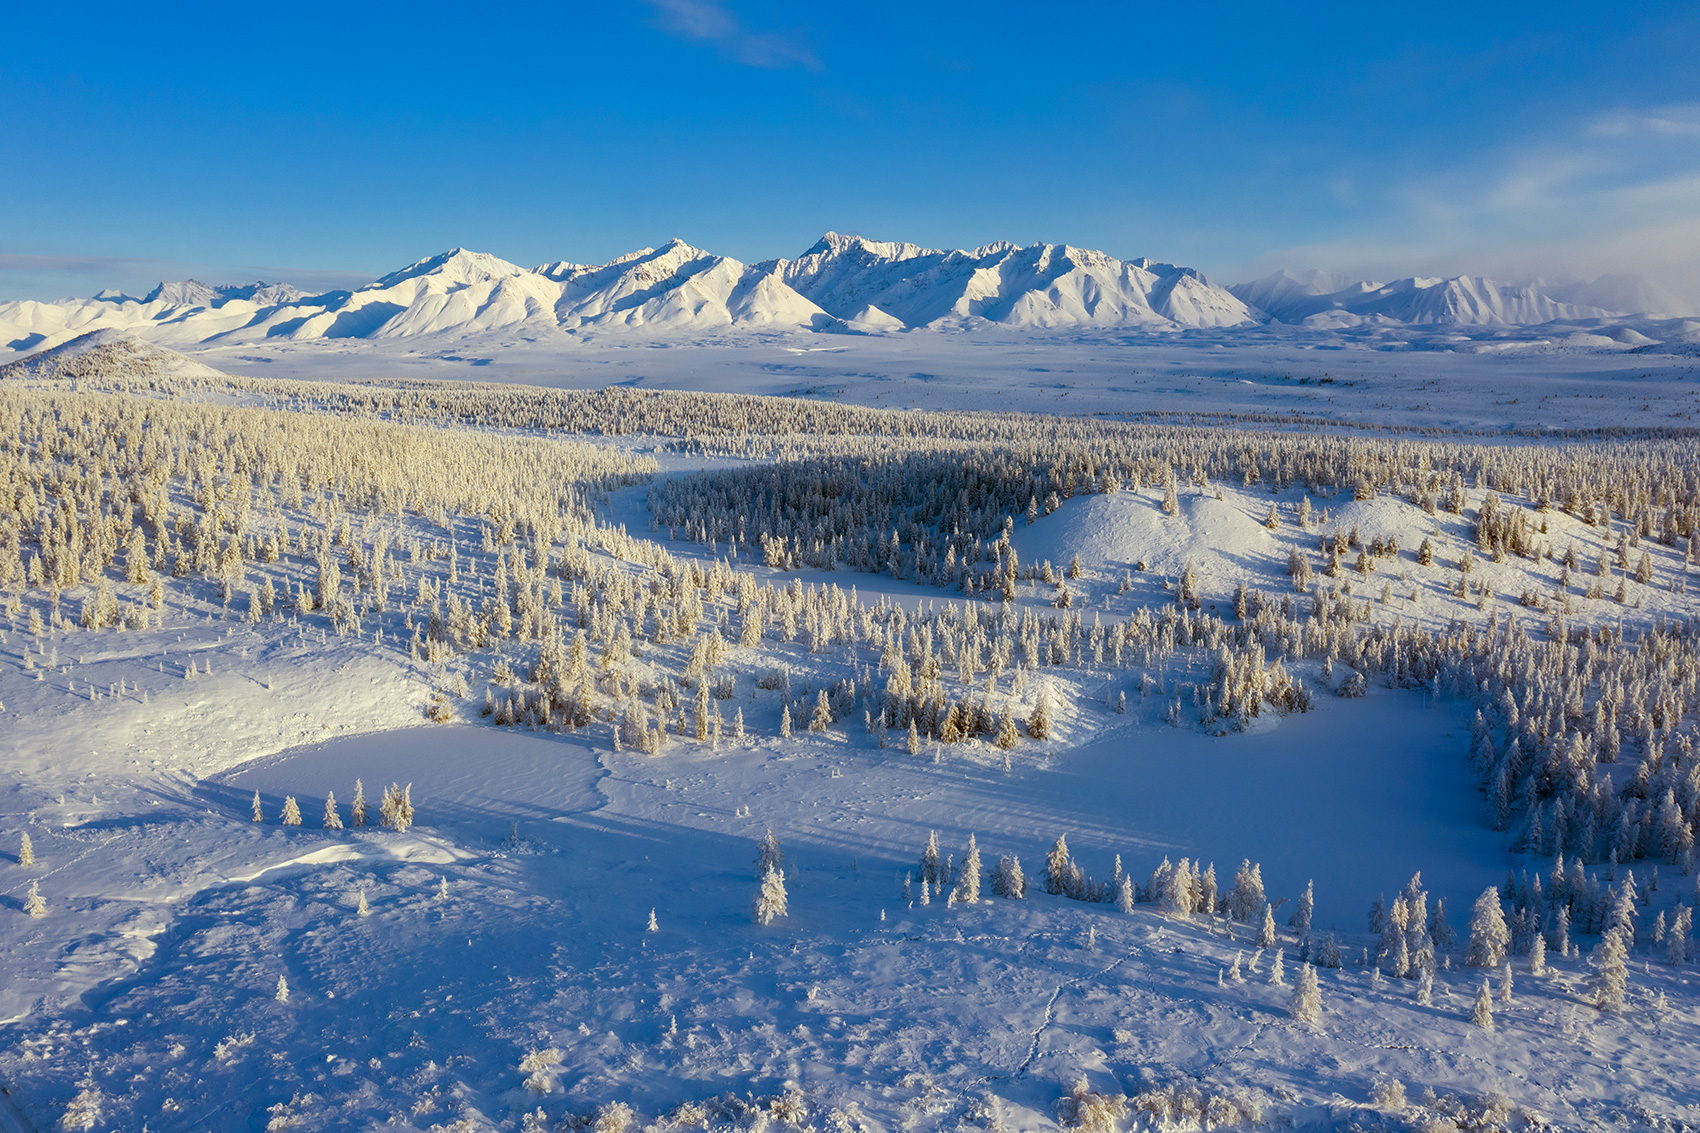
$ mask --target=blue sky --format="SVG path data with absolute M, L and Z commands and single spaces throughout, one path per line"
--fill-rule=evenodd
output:
M 1234 5 L 863 3 L 816 6 L 752 0 L 658 0 L 500 5 L 30 5 L 9 14 L 0 88 L 8 160 L 0 184 L 0 297 L 54 297 L 193 273 L 212 282 L 262 276 L 322 286 L 353 283 L 458 244 L 527 264 L 562 258 L 594 262 L 675 236 L 746 261 L 799 253 L 827 228 L 942 247 L 1043 239 L 1192 264 L 1228 280 L 1310 265 L 1381 276 L 1472 271 L 1511 277 L 1637 270 L 1690 295 L 1700 289 L 1700 5 Z

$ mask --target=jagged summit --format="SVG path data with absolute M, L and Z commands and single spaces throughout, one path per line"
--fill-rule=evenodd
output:
M 448 283 L 466 284 L 527 274 L 526 270 L 491 254 L 472 251 L 462 248 L 455 248 L 434 256 L 423 259 L 406 268 L 379 278 L 372 287 L 391 287 L 408 280 L 429 276 L 434 276 Z
M 145 304 L 159 304 L 169 307 L 200 307 L 217 308 L 233 300 L 245 301 L 258 306 L 273 306 L 303 298 L 302 291 L 288 284 L 257 281 L 248 284 L 211 286 L 191 278 L 183 281 L 161 281 L 144 297 L 139 299 L 113 291 L 103 291 L 96 294 L 94 300 L 117 303 L 138 302 Z

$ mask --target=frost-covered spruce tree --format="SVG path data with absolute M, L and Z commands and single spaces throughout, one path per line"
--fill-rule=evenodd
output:
M 363 782 L 357 778 L 351 803 L 351 826 L 356 827 L 366 826 L 366 804 L 363 792 Z
M 1490 1033 L 1494 1030 L 1493 1007 L 1493 999 L 1489 981 L 1484 978 L 1475 1001 L 1470 1018 L 1472 1024 Z
M 937 830 L 929 831 L 929 836 L 920 859 L 920 875 L 922 880 L 935 888 L 939 885 L 942 866 L 942 855 Z
M 652 908 L 649 914 L 645 931 L 651 933 L 658 932 L 658 923 L 656 915 L 656 910 Z
M 23 905 L 23 912 L 32 917 L 40 917 L 45 916 L 48 910 L 44 897 L 40 893 L 38 881 L 32 880 Z
M 1502 963 L 1510 941 L 1497 890 L 1489 886 L 1475 903 L 1469 928 L 1470 935 L 1464 959 L 1465 965 L 1482 968 L 1496 968 Z
M 1046 858 L 1045 887 L 1048 894 L 1057 895 L 1067 892 L 1072 874 L 1072 863 L 1065 836 L 1060 834 Z
M 286 826 L 300 826 L 302 818 L 298 803 L 293 796 L 286 796 L 282 810 L 281 817 L 282 824 Z
M 17 857 L 17 863 L 21 866 L 30 866 L 36 864 L 36 858 L 31 840 L 27 832 L 21 834 L 19 851 Z
M 1016 726 L 1013 709 L 1007 705 L 1002 715 L 995 741 L 997 747 L 1006 751 L 1016 746 L 1019 742 L 1019 732 Z
M 1428 918 L 1428 932 L 1437 950 L 1449 951 L 1455 942 L 1455 935 L 1449 923 L 1447 915 L 1447 902 L 1445 896 L 1437 898 Z
M 1321 1017 L 1321 1000 L 1319 983 L 1314 966 L 1307 962 L 1302 964 L 1298 981 L 1290 1004 L 1289 1013 L 1295 1022 L 1310 1025 L 1319 1024 Z
M 380 804 L 380 824 L 404 834 L 414 821 L 414 809 L 410 799 L 411 783 L 404 788 L 397 783 L 392 783 L 385 791 Z
M 1258 906 L 1265 903 L 1265 899 L 1260 866 L 1245 858 L 1238 870 L 1227 898 L 1229 914 L 1237 921 L 1246 922 L 1254 915 Z
M 909 722 L 906 747 L 907 753 L 912 756 L 919 755 L 921 747 L 921 742 L 915 719 L 911 718 Z
M 1692 909 L 1687 906 L 1678 906 L 1675 918 L 1666 935 L 1667 961 L 1672 964 L 1681 964 L 1689 958 L 1691 949 L 1692 921 Z
M 1537 931 L 1533 937 L 1530 949 L 1530 974 L 1537 976 L 1545 974 L 1547 970 L 1546 963 L 1546 946 L 1543 934 Z
M 764 879 L 769 870 L 783 868 L 783 853 L 779 840 L 769 828 L 758 842 L 755 863 L 755 875 L 758 880 Z
M 342 829 L 343 825 L 333 791 L 328 791 L 325 802 L 323 818 L 323 827 L 329 829 Z
M 788 915 L 787 902 L 783 871 L 770 866 L 763 876 L 761 887 L 753 906 L 753 917 L 756 923 L 763 926 L 770 925 L 774 919 Z
M 792 720 L 789 705 L 785 705 L 782 711 L 780 726 L 780 736 L 787 739 L 792 736 Z
M 281 973 L 276 984 L 275 995 L 276 1002 L 287 1003 L 289 999 L 289 989 L 286 976 Z
M 1275 952 L 1269 978 L 1269 983 L 1274 986 L 1285 986 L 1283 952 L 1279 948 Z
M 1005 854 L 1000 857 L 997 875 L 994 882 L 994 891 L 998 896 L 1015 899 L 1024 898 L 1026 889 L 1026 881 L 1017 855 Z
M 1052 729 L 1051 708 L 1047 692 L 1042 689 L 1036 698 L 1034 708 L 1027 722 L 1027 728 L 1032 738 L 1043 741 L 1049 737 Z
M 1131 914 L 1135 903 L 1135 892 L 1131 876 L 1124 874 L 1121 878 L 1116 891 L 1116 906 L 1119 911 L 1125 914 Z
M 1337 969 L 1343 967 L 1343 958 L 1335 934 L 1331 932 L 1317 948 L 1313 961 L 1319 967 Z
M 257 823 L 263 821 L 263 814 L 262 803 L 259 792 L 256 790 L 253 796 L 252 803 L 252 821 Z
M 958 903 L 977 903 L 980 898 L 981 870 L 981 859 L 975 837 L 971 832 L 959 874 L 954 894 Z
M 1274 946 L 1277 940 L 1276 935 L 1276 928 L 1271 904 L 1265 904 L 1265 915 L 1261 929 L 1255 941 L 1256 946 L 1265 948 Z
M 1627 962 L 1627 949 L 1621 929 L 1611 928 L 1604 933 L 1593 955 L 1594 966 L 1593 981 L 1596 997 L 1596 1006 L 1602 1011 L 1620 1014 L 1625 1009 L 1628 973 Z
M 1307 881 L 1307 886 L 1298 899 L 1294 914 L 1289 920 L 1289 925 L 1300 938 L 1308 935 L 1314 913 L 1314 881 Z
M 811 732 L 824 732 L 828 730 L 833 720 L 832 713 L 825 688 L 817 692 L 817 698 L 810 721 L 809 728 Z

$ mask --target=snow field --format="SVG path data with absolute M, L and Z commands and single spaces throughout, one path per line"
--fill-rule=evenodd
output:
M 1317 739 L 1288 728 L 1151 752 L 1125 735 L 1013 775 L 953 760 L 940 765 L 831 740 L 656 760 L 503 730 L 449 726 L 333 740 L 234 769 L 201 790 L 213 811 L 173 853 L 270 867 L 216 881 L 180 900 L 154 954 L 132 975 L 26 1021 L 1 1073 L 38 1097 L 75 1092 L 58 1052 L 77 1049 L 102 1069 L 106 1109 L 164 1129 L 249 1120 L 280 1103 L 300 1128 L 505 1123 L 539 1107 L 554 1120 L 622 1100 L 649 1118 L 730 1092 L 775 1098 L 798 1086 L 817 1121 L 835 1109 L 856 1127 L 951 1126 L 992 1095 L 1013 1129 L 1048 1123 L 1080 1074 L 1099 1092 L 1135 1096 L 1178 1083 L 1253 1092 L 1267 1112 L 1324 1128 L 1371 1109 L 1370 1084 L 1385 1076 L 1472 1098 L 1493 1092 L 1563 1123 L 1605 1120 L 1629 1081 L 1682 1106 L 1676 1019 L 1603 1018 L 1589 1005 L 1583 964 L 1554 958 L 1547 978 L 1518 969 L 1515 1003 L 1499 1008 L 1491 1037 L 1466 1021 L 1479 972 L 1455 967 L 1438 975 L 1432 1008 L 1415 1004 L 1412 981 L 1378 980 L 1356 964 L 1322 975 L 1324 1024 L 1313 1032 L 1286 1017 L 1298 963 L 1291 932 L 1282 931 L 1286 987 L 1270 986 L 1271 952 L 1253 961 L 1250 926 L 1047 897 L 1037 879 L 1052 830 L 1067 827 L 1076 857 L 1106 875 L 1111 848 L 1141 877 L 1159 849 L 1215 857 L 1226 874 L 1235 854 L 1284 845 L 1295 825 L 1332 826 L 1334 844 L 1354 847 L 1319 884 L 1319 926 L 1363 908 L 1365 892 L 1397 889 L 1411 859 L 1435 885 L 1454 857 L 1475 873 L 1447 886 L 1456 928 L 1471 889 L 1494 878 L 1410 780 L 1336 774 L 1351 758 L 1308 772 L 1334 788 L 1322 799 L 1286 770 Z M 975 826 L 983 853 L 1021 852 L 1033 882 L 1026 900 L 906 907 L 893 872 L 911 868 L 929 827 L 957 854 Z M 347 802 L 356 774 L 368 784 L 411 778 L 421 824 L 406 836 L 369 828 L 327 834 L 313 824 L 325 789 Z M 755 837 L 769 826 L 782 836 L 791 914 L 766 930 L 749 923 Z M 1257 810 L 1229 791 L 1222 764 L 1257 765 L 1295 799 L 1261 830 L 1233 821 Z M 1415 694 L 1389 693 L 1338 710 L 1368 709 L 1400 737 L 1439 715 Z M 1681 994 L 1683 970 L 1636 963 L 1636 992 Z M 1457 774 L 1457 761 L 1422 760 L 1426 737 L 1409 743 L 1412 777 Z M 561 1056 L 531 1089 L 518 1064 L 537 1049 Z M 301 798 L 307 824 L 286 830 L 274 818 L 284 793 Z M 1283 892 L 1290 865 L 1274 856 L 1264 866 L 1272 897 Z M 1246 983 L 1217 985 L 1237 956 Z M 1349 953 L 1372 940 L 1342 924 Z M 257 788 L 269 820 L 246 820 Z M 48 836 L 43 860 L 62 853 L 62 839 Z
M 585 626 L 597 652 L 593 703 L 665 710 L 671 727 L 693 705 L 664 696 L 711 625 L 738 639 L 737 587 L 701 599 L 715 549 L 674 541 L 669 562 L 605 530 L 559 548 L 500 541 L 496 515 L 438 512 L 429 501 L 335 537 L 360 608 L 276 612 L 249 620 L 201 573 L 173 579 L 161 623 L 142 629 L 29 628 L 52 601 L 41 586 L 8 597 L 0 642 L 0 708 L 13 749 L 0 823 L 6 856 L 30 833 L 37 863 L 0 860 L 1 1017 L 10 1021 L 0 1076 L 40 1129 L 93 1106 L 112 1127 L 416 1128 L 549 1128 L 629 1103 L 644 1121 L 729 1128 L 1040 1128 L 1077 1119 L 1076 1083 L 1135 1106 L 1120 1125 L 1153 1126 L 1161 1092 L 1196 1088 L 1296 1125 L 1481 1123 L 1482 1099 L 1505 1095 L 1503 1125 L 1667 1127 L 1699 1118 L 1683 1069 L 1694 1053 L 1689 967 L 1659 963 L 1645 926 L 1693 897 L 1695 878 L 1635 861 L 1644 905 L 1624 1015 L 1596 1012 L 1583 958 L 1551 957 L 1554 976 L 1534 976 L 1516 956 L 1516 990 L 1491 1035 L 1468 1022 L 1482 973 L 1442 965 L 1431 1004 L 1416 1003 L 1413 981 L 1376 978 L 1362 964 L 1364 911 L 1419 870 L 1462 936 L 1470 902 L 1513 869 L 1549 867 L 1508 853 L 1517 832 L 1494 832 L 1470 762 L 1471 716 L 1465 701 L 1372 683 L 1360 700 L 1330 695 L 1350 669 L 1291 662 L 1318 701 L 1305 715 L 1262 711 L 1237 735 L 1168 725 L 1169 705 L 1212 670 L 1199 648 L 1119 669 L 1084 652 L 998 679 L 992 699 L 1031 714 L 1042 691 L 1054 708 L 1050 734 L 1002 751 L 981 738 L 906 752 L 902 732 L 870 733 L 860 719 L 886 677 L 874 640 L 829 641 L 811 624 L 734 648 L 708 678 L 726 722 L 743 708 L 747 739 L 672 736 L 657 757 L 615 747 L 607 718 L 568 734 L 484 724 L 483 693 L 537 694 L 530 667 Z M 1466 581 L 1493 587 L 1454 596 L 1467 521 L 1395 498 L 1317 491 L 1310 529 L 1297 527 L 1298 489 L 1180 484 L 1178 516 L 1163 516 L 1160 491 L 1078 495 L 1011 536 L 1024 564 L 1082 558 L 1081 578 L 1017 584 L 1016 610 L 1046 616 L 1066 585 L 1086 626 L 1174 608 L 1173 578 L 1192 559 L 1205 603 L 1228 624 L 1239 583 L 1308 607 L 1284 573 L 1295 548 L 1319 570 L 1310 590 L 1349 584 L 1371 626 L 1517 620 L 1538 636 L 1549 613 L 1513 604 L 1525 589 L 1549 602 L 1560 567 L 1550 559 L 1480 560 Z M 1349 965 L 1322 973 L 1323 1029 L 1296 1027 L 1286 1012 L 1300 971 L 1293 933 L 1283 933 L 1286 988 L 1271 987 L 1247 926 L 1043 895 L 1042 856 L 1061 833 L 1094 881 L 1108 880 L 1115 854 L 1139 881 L 1164 858 L 1213 862 L 1224 889 L 1242 857 L 1259 862 L 1281 925 L 1307 880 L 1317 882 L 1317 932 L 1338 931 Z M 1568 615 L 1576 628 L 1641 628 L 1688 614 L 1683 555 L 1648 538 L 1654 581 L 1625 583 L 1627 603 L 1579 597 L 1603 535 L 1554 510 L 1536 543 L 1578 544 Z M 1019 852 L 1032 886 L 1026 901 L 908 904 L 900 883 L 932 830 L 958 860 L 971 833 L 986 861 Z M 900 603 L 916 624 L 949 641 L 944 608 L 994 608 L 909 582 L 842 571 L 805 571 L 803 583 Z M 419 825 L 408 831 L 318 827 L 325 792 L 335 790 L 345 822 L 357 777 L 371 809 L 387 783 L 411 784 Z M 783 841 L 790 914 L 764 929 L 752 923 L 754 841 L 771 828 Z M 666 595 L 665 576 L 687 579 L 620 656 L 606 613 L 628 579 Z M 467 601 L 491 627 L 510 592 L 566 622 L 560 641 L 475 636 Z M 854 678 L 857 702 L 825 730 L 779 738 L 781 706 Z M 1324 579 L 1316 536 L 1355 527 L 1364 542 L 1397 534 L 1399 556 Z M 290 501 L 262 479 L 255 528 L 337 526 L 331 499 Z M 272 561 L 244 552 L 242 585 L 314 586 L 304 539 Z M 633 531 L 644 530 L 629 488 L 595 504 Z M 394 558 L 368 582 L 353 565 L 386 539 Z M 71 617 L 99 592 L 80 583 L 58 596 Z M 112 583 L 122 605 L 147 602 L 148 584 Z M 1414 563 L 1416 545 L 1439 525 L 1435 565 Z M 1409 1107 L 1394 1115 L 1386 1080 L 1411 1086 Z M 40 881 L 48 915 L 23 910 L 30 881 Z M 756 566 L 753 577 L 782 587 L 794 573 Z M 278 824 L 286 798 L 299 804 L 303 826 Z M 669 475 L 715 463 L 687 455 Z

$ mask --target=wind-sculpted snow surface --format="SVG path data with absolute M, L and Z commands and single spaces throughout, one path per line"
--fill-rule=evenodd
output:
M 1692 979 L 1700 648 L 1692 594 L 1700 513 L 1691 434 L 1492 439 L 1161 425 L 1016 413 L 929 413 L 732 394 L 230 378 L 161 348 L 101 336 L 0 370 L 0 710 L 10 783 L 0 822 L 0 1081 L 34 1128 L 923 1130 L 1178 1127 L 1671 1129 L 1698 1124 Z M 472 287 L 546 275 L 452 256 L 388 279 L 395 295 L 447 272 Z M 611 311 L 652 301 L 569 265 L 550 270 Z M 670 270 L 728 279 L 677 247 Z

